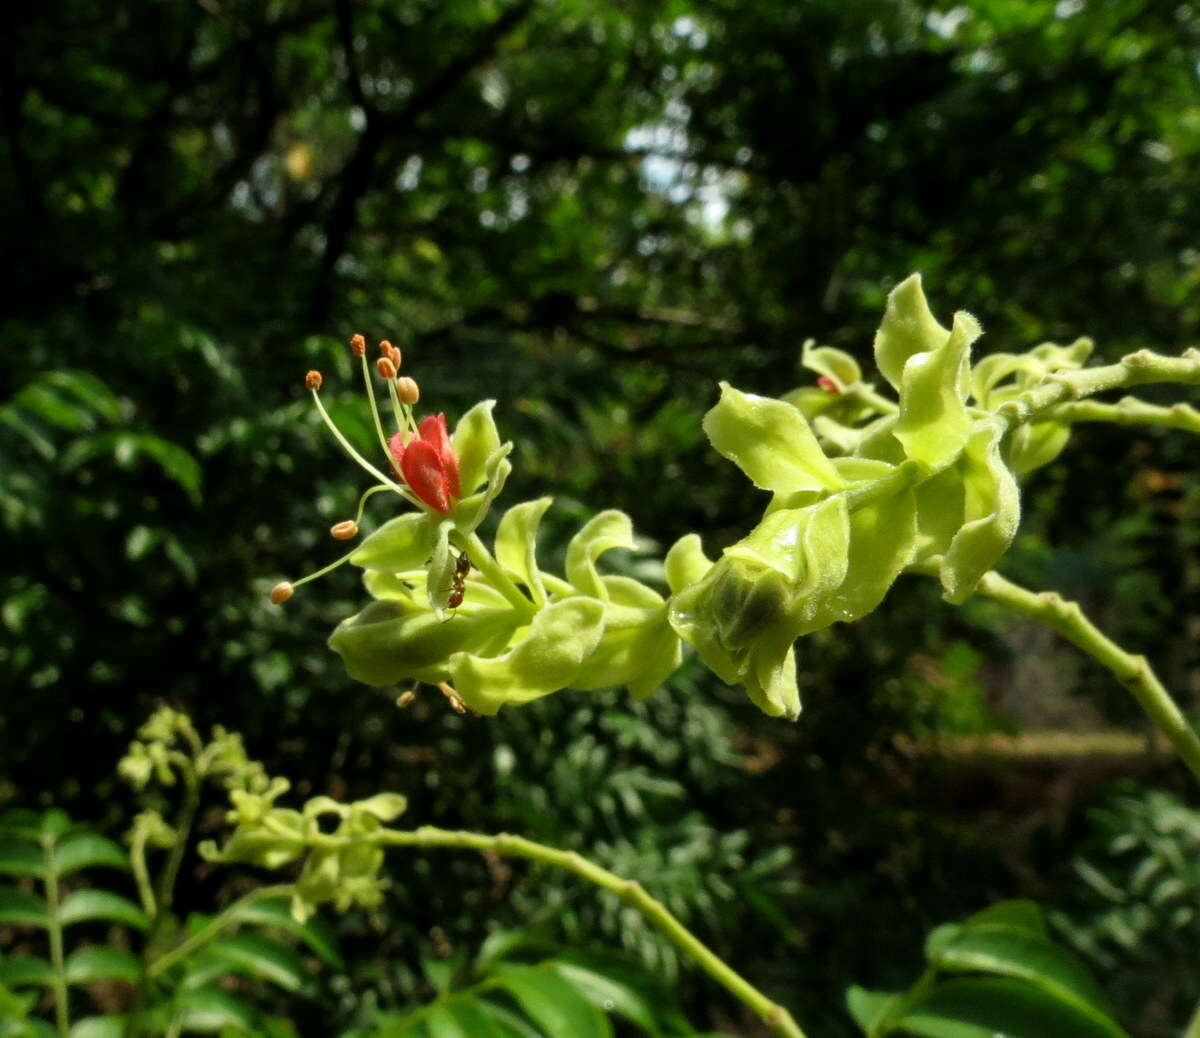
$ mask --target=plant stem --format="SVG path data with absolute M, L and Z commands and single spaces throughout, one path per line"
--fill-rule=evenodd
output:
M 1091 400 L 1062 403 L 1051 408 L 1045 414 L 1046 418 L 1070 423 L 1089 422 L 1105 422 L 1126 426 L 1144 426 L 1151 425 L 1194 433 L 1200 433 L 1200 411 L 1183 403 L 1166 406 L 1153 405 L 1134 397 L 1126 397 L 1115 403 L 1108 403 Z
M 845 395 L 849 396 L 874 409 L 878 413 L 884 415 L 899 413 L 899 405 L 894 401 L 883 396 L 864 383 L 859 383 L 845 390 Z
M 1105 667 L 1130 691 L 1144 711 L 1167 738 L 1190 771 L 1200 780 L 1200 739 L 1144 657 L 1126 652 L 1090 622 L 1076 603 L 1065 600 L 1055 592 L 1034 593 L 1014 584 L 994 572 L 988 572 L 981 581 L 976 592 L 1002 602 L 1020 613 L 1049 626 Z
M 532 616 L 537 610 L 529 598 L 525 596 L 493 557 L 478 534 L 472 532 L 462 536 L 472 564 L 505 599 L 526 615 Z
M 200 789 L 201 779 L 197 772 L 195 760 L 188 759 L 179 771 L 185 787 L 184 800 L 176 820 L 175 829 L 176 838 L 161 872 L 154 896 L 155 907 L 143 955 L 147 966 L 140 976 L 133 996 L 125 1038 L 142 1038 L 143 1016 L 151 975 L 150 968 L 156 948 L 162 941 L 169 918 L 177 876 L 185 853 L 192 826 L 200 804 Z
M 48 915 L 47 929 L 53 974 L 52 983 L 54 998 L 56 1027 L 60 1038 L 67 1038 L 70 1029 L 68 989 L 65 972 L 65 962 L 62 925 L 59 917 L 60 897 L 57 868 L 54 859 L 55 839 L 47 837 L 42 841 L 45 870 L 44 883 Z
M 162 921 L 173 902 L 174 888 L 186 849 L 191 830 L 200 802 L 200 779 L 191 771 L 185 771 L 182 776 L 186 787 L 184 799 L 176 824 L 176 840 L 170 849 L 166 863 L 160 875 L 156 899 L 157 909 L 154 921 L 156 929 L 160 929 Z
M 1016 399 L 1000 406 L 996 413 L 1012 425 L 1042 417 L 1043 413 L 1066 401 L 1078 400 L 1104 391 L 1160 382 L 1194 385 L 1200 383 L 1200 352 L 1193 348 L 1187 350 L 1179 357 L 1166 357 L 1144 350 L 1128 355 L 1115 364 L 1091 368 L 1054 372 Z
M 621 901 L 637 910 L 659 929 L 671 942 L 752 1011 L 777 1034 L 785 1038 L 805 1038 L 804 1033 L 786 1009 L 775 1003 L 729 966 L 676 919 L 662 903 L 651 897 L 637 881 L 627 880 L 593 863 L 576 852 L 565 851 L 530 841 L 521 837 L 502 833 L 493 835 L 426 827 L 410 831 L 381 830 L 376 838 L 382 844 L 395 846 L 464 848 L 522 858 L 567 870 L 615 894 Z
M 147 916 L 153 919 L 157 913 L 152 883 L 149 874 L 146 858 L 147 833 L 141 828 L 135 828 L 131 842 L 130 861 L 143 909 Z
M 223 930 L 237 922 L 237 915 L 246 907 L 258 901 L 281 897 L 291 897 L 295 886 L 289 883 L 258 888 L 245 895 L 216 916 L 199 931 L 148 964 L 145 975 L 150 978 L 160 975 L 219 935 Z

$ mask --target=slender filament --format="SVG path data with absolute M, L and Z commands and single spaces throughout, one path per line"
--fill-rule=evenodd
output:
M 364 353 L 360 358 L 363 377 L 367 392 L 374 424 L 384 456 L 389 457 L 389 451 L 386 437 L 383 430 L 379 410 L 373 388 L 368 362 Z
M 403 494 L 404 490 L 400 485 L 391 480 L 366 460 L 349 442 L 334 423 L 322 404 L 317 390 L 313 390 L 312 395 L 317 408 L 324 421 L 342 447 L 358 464 L 375 477 L 378 481 L 394 491 Z

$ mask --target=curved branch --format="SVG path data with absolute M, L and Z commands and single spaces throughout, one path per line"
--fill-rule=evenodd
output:
M 984 575 L 976 592 L 1003 603 L 1016 611 L 1053 629 L 1109 670 L 1131 693 L 1148 716 L 1169 741 L 1190 771 L 1200 780 L 1200 739 L 1144 657 L 1127 652 L 1106 636 L 1086 617 L 1077 603 L 1065 600 L 1055 592 L 1035 593 L 1014 584 L 993 571 Z
M 389 846 L 462 848 L 521 858 L 561 868 L 613 893 L 623 902 L 641 913 L 679 949 L 752 1011 L 781 1038 L 807 1038 L 788 1011 L 770 999 L 729 966 L 676 919 L 662 903 L 651 897 L 637 881 L 625 879 L 593 863 L 578 853 L 560 850 L 509 834 L 492 835 L 427 827 L 409 831 L 381 830 L 377 835 L 378 842 Z

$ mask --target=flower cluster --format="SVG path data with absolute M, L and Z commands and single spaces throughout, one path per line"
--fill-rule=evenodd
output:
M 723 383 L 720 398 L 702 422 L 711 445 L 771 497 L 757 525 L 713 562 L 694 533 L 681 538 L 664 559 L 669 596 L 626 576 L 599 573 L 595 562 L 609 549 L 634 547 L 630 520 L 619 511 L 600 512 L 571 539 L 563 577 L 546 572 L 537 563 L 536 534 L 550 498 L 518 503 L 501 516 L 491 550 L 476 533 L 510 472 L 510 443 L 500 443 L 489 400 L 473 407 L 450 432 L 443 413 L 415 420 L 416 384 L 399 376 L 400 352 L 384 342 L 377 367 L 388 387 L 397 429 L 385 436 L 373 393 L 370 398 L 380 443 L 396 478 L 382 474 L 351 447 L 320 406 L 320 377 L 309 380 L 318 409 L 346 450 L 379 481 L 365 496 L 389 490 L 417 507 L 383 524 L 341 561 L 360 567 L 373 602 L 338 626 L 330 641 L 351 675 L 376 686 L 408 681 L 438 686 L 451 702 L 486 714 L 561 689 L 627 685 L 635 695 L 650 694 L 678 666 L 684 641 L 725 681 L 741 685 L 766 713 L 795 717 L 800 710 L 793 647 L 800 636 L 871 613 L 904 571 L 936 572 L 948 601 L 961 603 L 1010 546 L 1020 518 L 1019 477 L 1052 459 L 1065 445 L 1073 412 L 1033 404 L 1064 399 L 1052 383 L 1083 364 L 1091 347 L 1086 339 L 1065 348 L 1046 343 L 1023 354 L 994 354 L 971 368 L 970 349 L 983 330 L 970 313 L 958 312 L 946 328 L 932 315 L 916 274 L 893 290 L 874 342 L 874 361 L 887 386 L 878 392 L 848 353 L 806 342 L 801 359 L 817 380 L 778 399 L 749 394 Z M 334 526 L 334 537 L 357 537 L 359 516 Z M 272 598 L 282 602 L 302 581 L 277 586 Z M 360 335 L 351 344 L 360 358 L 365 350 Z

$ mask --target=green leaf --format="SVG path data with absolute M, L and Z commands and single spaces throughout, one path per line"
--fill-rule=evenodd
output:
M 979 926 L 1002 926 L 1034 935 L 1048 938 L 1049 932 L 1043 912 L 1036 902 L 1025 899 L 1012 899 L 994 904 L 964 920 L 961 925 L 968 928 Z
M 783 494 L 817 490 L 840 490 L 844 484 L 831 461 L 826 457 L 806 419 L 795 407 L 783 401 L 746 394 L 722 381 L 720 402 L 704 416 L 703 428 L 714 448 L 739 467 L 755 486 Z
M 122 467 L 128 467 L 141 455 L 155 462 L 167 477 L 181 487 L 195 505 L 201 502 L 202 469 L 194 456 L 182 447 L 154 434 L 113 430 L 75 441 L 63 452 L 61 463 L 65 471 L 70 471 L 98 457 L 109 455 Z
M 501 1033 L 496 1024 L 485 1010 L 484 1004 L 479 1001 L 473 993 L 465 992 L 447 1000 L 444 1004 L 444 1009 L 454 1020 L 463 1038 L 499 1038 Z
M 525 703 L 568 686 L 590 654 L 596 649 L 604 630 L 604 604 L 592 598 L 571 597 L 547 606 L 534 617 L 526 637 L 503 654 L 491 658 L 456 652 L 450 659 L 450 669 L 455 689 L 469 707 L 483 714 L 495 714 L 504 703 Z
M 0 816 L 0 835 L 7 840 L 38 842 L 42 837 L 41 824 L 41 816 L 36 812 L 26 809 L 12 809 Z
M 917 272 L 905 279 L 889 294 L 883 319 L 874 340 L 875 365 L 894 388 L 900 389 L 906 363 L 914 355 L 935 350 L 944 344 L 950 333 L 936 321 L 929 308 L 923 291 L 921 275 Z
M 493 973 L 500 986 L 513 996 L 524 1012 L 549 1035 L 577 1038 L 609 1038 L 612 1032 L 606 1017 L 586 1001 L 571 985 L 546 966 L 536 967 L 502 964 Z
M 423 1015 L 423 1021 L 428 1034 L 428 1038 L 476 1038 L 471 1032 L 464 1030 L 456 1015 L 447 1006 L 435 1004 L 426 1009 Z
M 0 924 L 7 925 L 45 927 L 49 922 L 46 906 L 41 898 L 31 893 L 12 887 L 0 887 Z
M 182 992 L 177 996 L 176 1005 L 182 1011 L 185 1030 L 213 1032 L 226 1028 L 232 1028 L 250 1035 L 256 1033 L 254 1012 L 245 1002 L 214 985 L 209 985 Z
M 497 1027 L 504 1038 L 547 1038 L 543 1032 L 530 1024 L 527 1020 L 512 1010 L 489 999 L 481 999 L 480 1006 L 490 1019 Z
M 898 417 L 893 432 L 904 447 L 907 456 L 937 471 L 947 466 L 960 454 L 970 435 L 972 422 L 966 406 L 970 347 L 982 331 L 977 321 L 967 313 L 960 312 L 955 315 L 951 333 L 942 345 L 929 352 L 915 354 L 909 358 L 904 367 Z
M 69 1031 L 69 1038 L 124 1038 L 127 1020 L 125 1016 L 107 1015 L 83 1018 L 75 1023 Z
M 1024 979 L 1044 989 L 1050 994 L 1103 1022 L 1108 1021 L 1108 1011 L 1101 992 L 1084 965 L 1072 953 L 1041 936 L 995 924 L 974 924 L 967 922 L 938 944 L 929 962 L 945 972 L 979 971 Z
M 65 926 L 82 921 L 100 919 L 124 924 L 144 932 L 149 929 L 150 920 L 138 906 L 124 897 L 102 890 L 91 889 L 75 891 L 66 897 L 59 910 L 59 919 Z
M 972 594 L 983 575 L 997 563 L 1011 544 L 1020 521 L 1020 494 L 1016 479 L 1003 461 L 999 451 L 1004 427 L 998 423 L 989 422 L 978 427 L 971 437 L 963 454 L 964 522 L 952 539 L 941 563 L 940 578 L 947 601 L 959 604 Z
M 362 568 L 395 571 L 422 569 L 431 555 L 438 533 L 440 522 L 436 517 L 421 512 L 404 514 L 390 520 L 363 540 L 350 557 L 351 563 Z
M 52 860 L 54 869 L 59 876 L 65 876 L 85 868 L 106 867 L 128 870 L 130 866 L 127 854 L 119 845 L 106 837 L 93 833 L 78 833 L 62 840 L 54 849 Z
M 546 595 L 536 557 L 536 536 L 541 520 L 552 501 L 551 497 L 544 497 L 518 504 L 508 510 L 500 520 L 495 539 L 495 556 L 500 565 L 516 577 L 528 588 L 535 603 L 539 606 L 546 604 Z
M 453 986 L 454 979 L 460 964 L 454 959 L 444 959 L 422 956 L 420 960 L 422 969 L 426 977 L 433 985 L 439 995 L 448 992 Z
M 53 983 L 53 970 L 49 963 L 39 957 L 22 955 L 9 957 L 0 957 L 0 985 L 12 988 L 47 985 Z
M 141 973 L 141 962 L 130 953 L 106 946 L 93 946 L 76 950 L 67 958 L 65 972 L 68 983 L 82 985 L 102 980 L 117 980 L 133 984 L 137 982 Z
M 485 400 L 475 405 L 462 416 L 451 435 L 451 443 L 458 458 L 461 489 L 464 497 L 474 493 L 487 477 L 487 463 L 500 446 L 500 439 L 492 413 L 495 404 L 495 400 Z
M 547 964 L 586 998 L 597 1009 L 618 1014 L 638 1026 L 652 1038 L 657 1038 L 661 1033 L 654 1005 L 644 992 L 627 982 L 628 972 L 623 978 L 616 967 L 603 968 L 599 962 L 572 960 L 569 956 Z
M 315 919 L 302 923 L 297 921 L 292 915 L 289 901 L 285 899 L 272 899 L 251 903 L 237 910 L 233 917 L 239 921 L 281 931 L 304 942 L 327 965 L 340 970 L 344 965 L 342 957 L 337 948 L 333 934 L 327 926 Z
M 954 979 L 940 983 L 893 1021 L 898 1030 L 929 1038 L 1090 1038 L 1127 1038 L 1125 1032 L 1112 1020 L 1102 1020 L 1026 981 L 1007 977 Z
M 846 990 L 846 1006 L 851 1016 L 865 1034 L 873 1038 L 875 1030 L 896 1007 L 904 1003 L 905 993 L 892 993 L 871 991 L 853 984 Z
M 604 510 L 592 517 L 572 538 L 568 545 L 565 568 L 568 581 L 583 594 L 607 602 L 609 593 L 600 576 L 595 564 L 599 556 L 610 549 L 621 548 L 632 550 L 636 549 L 631 522 L 626 514 L 617 510 Z
M 684 588 L 701 580 L 714 563 L 705 555 L 699 535 L 692 533 L 683 536 L 669 549 L 664 564 L 666 580 L 672 593 L 677 593 Z
M 0 840 L 0 874 L 20 876 L 40 876 L 44 869 L 44 857 L 42 851 L 36 846 L 21 840 L 6 840 Z
M 303 963 L 293 950 L 263 935 L 252 933 L 238 933 L 218 938 L 209 944 L 205 951 L 205 956 L 210 956 L 254 977 L 274 983 L 285 990 L 295 992 L 304 987 L 308 979 Z

